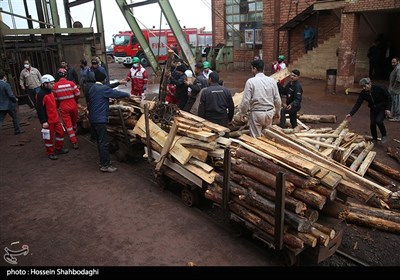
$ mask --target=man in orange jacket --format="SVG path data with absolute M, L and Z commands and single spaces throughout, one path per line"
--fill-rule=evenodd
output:
M 42 126 L 42 131 L 46 149 L 49 159 L 54 160 L 58 159 L 57 154 L 64 154 L 68 153 L 68 149 L 63 148 L 64 144 L 64 133 L 57 110 L 55 97 L 52 91 L 54 86 L 55 79 L 52 75 L 46 74 L 41 77 L 42 85 L 39 92 L 36 97 L 36 108 L 39 120 Z M 48 133 L 43 132 L 43 130 L 48 130 Z M 55 148 L 53 143 L 55 137 Z

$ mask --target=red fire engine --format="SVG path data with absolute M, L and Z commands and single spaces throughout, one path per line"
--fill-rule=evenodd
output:
M 132 63 L 133 57 L 137 56 L 141 60 L 141 64 L 145 67 L 148 66 L 148 61 L 135 35 L 132 31 L 124 31 L 114 35 L 114 59 L 116 63 L 121 63 L 127 67 L 131 67 Z M 179 49 L 177 41 L 171 29 L 159 29 L 157 30 L 142 30 L 142 32 L 150 46 L 156 58 L 161 63 L 166 62 L 168 47 L 175 51 Z M 189 44 L 195 47 L 200 46 L 212 45 L 212 33 L 204 33 L 195 28 L 185 28 L 184 31 L 187 40 Z

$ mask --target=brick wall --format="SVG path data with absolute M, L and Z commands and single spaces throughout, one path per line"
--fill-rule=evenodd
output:
M 385 10 L 389 9 L 400 8 L 400 1 L 396 0 L 381 0 L 377 1 L 365 0 L 360 0 L 356 1 L 346 1 L 346 5 L 343 11 L 345 13 L 349 13 L 367 11 L 374 11 Z
M 234 67 L 235 69 L 244 70 L 250 70 L 251 64 L 250 66 L 251 61 L 253 61 L 255 55 L 258 55 L 258 50 L 241 48 L 237 48 L 239 49 L 234 49 Z
M 213 46 L 215 46 L 219 44 L 225 44 L 225 7 L 224 0 L 212 0 L 212 19 L 213 41 Z
M 337 85 L 340 88 L 344 88 L 353 85 L 354 79 L 355 69 L 355 65 L 357 52 L 358 34 L 360 22 L 360 14 L 354 13 L 348 14 L 342 14 L 341 30 L 339 46 L 339 57 L 338 66 Z

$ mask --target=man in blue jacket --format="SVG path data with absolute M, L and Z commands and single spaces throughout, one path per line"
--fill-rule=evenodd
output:
M 14 95 L 11 89 L 11 86 L 7 83 L 6 76 L 4 72 L 0 71 L 0 129 L 7 113 L 12 117 L 14 128 L 14 133 L 15 135 L 25 132 L 20 129 L 19 122 L 16 109 L 17 99 Z
M 100 157 L 100 171 L 105 172 L 114 172 L 118 169 L 111 165 L 108 147 L 109 143 L 107 135 L 107 129 L 109 106 L 109 98 L 126 98 L 130 96 L 130 93 L 114 90 L 108 86 L 103 84 L 106 78 L 106 75 L 98 70 L 94 70 L 96 82 L 90 89 L 88 93 L 88 99 L 89 120 L 96 137 L 99 155 Z

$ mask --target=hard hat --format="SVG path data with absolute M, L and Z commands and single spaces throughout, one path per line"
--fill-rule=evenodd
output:
M 63 77 L 67 75 L 67 70 L 64 68 L 59 68 L 57 72 L 57 74 L 59 77 Z
M 283 55 L 279 55 L 278 58 L 280 60 L 285 60 L 285 56 Z
M 42 84 L 44 83 L 48 83 L 56 81 L 55 80 L 55 79 L 52 75 L 48 74 L 46 74 L 42 76 L 41 80 Z
M 184 72 L 187 77 L 189 78 L 193 77 L 193 74 L 191 70 L 187 70 Z
M 208 61 L 204 61 L 203 63 L 203 67 L 206 68 L 210 68 L 210 63 Z
M 140 63 L 140 59 L 138 57 L 134 57 L 133 59 L 133 63 Z

